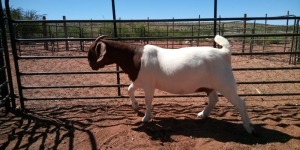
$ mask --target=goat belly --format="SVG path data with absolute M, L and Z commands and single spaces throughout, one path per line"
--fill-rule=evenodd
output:
M 193 72 L 186 72 L 181 74 L 177 74 L 166 76 L 161 76 L 156 78 L 156 88 L 170 93 L 177 94 L 186 94 L 195 93 L 197 90 L 198 89 L 202 87 L 206 87 L 208 88 L 210 87 L 209 83 L 205 78 L 203 74 L 200 74 L 196 72 L 192 73 Z

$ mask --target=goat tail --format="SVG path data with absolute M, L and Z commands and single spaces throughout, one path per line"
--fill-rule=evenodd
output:
M 225 38 L 219 35 L 216 35 L 214 39 L 216 43 L 222 46 L 223 48 L 224 50 L 224 48 L 230 50 L 231 45 L 230 45 L 229 41 Z

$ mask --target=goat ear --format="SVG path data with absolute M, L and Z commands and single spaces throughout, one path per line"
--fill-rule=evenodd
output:
M 106 47 L 105 43 L 101 42 L 98 42 L 95 49 L 96 55 L 98 59 L 97 58 L 97 62 L 101 61 L 105 55 L 106 53 Z
M 96 42 L 98 42 L 104 38 L 108 36 L 105 35 L 102 35 L 98 37 L 95 41 Z

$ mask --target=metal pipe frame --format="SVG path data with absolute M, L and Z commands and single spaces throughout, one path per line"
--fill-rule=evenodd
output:
M 59 100 L 86 99 L 109 99 L 130 98 L 127 96 L 122 96 L 119 89 L 117 96 L 89 97 L 58 97 L 36 98 L 24 97 L 23 90 L 38 89 L 85 88 L 119 87 L 118 88 L 129 86 L 126 84 L 120 84 L 119 73 L 125 73 L 117 68 L 116 71 L 78 72 L 20 72 L 18 62 L 19 60 L 42 59 L 86 59 L 86 56 L 18 56 L 16 45 L 17 42 L 43 42 L 48 41 L 52 42 L 63 41 L 92 41 L 96 38 L 34 38 L 28 39 L 16 38 L 14 31 L 13 24 L 30 23 L 83 23 L 113 23 L 114 27 L 114 38 L 106 38 L 112 40 L 124 41 L 141 40 L 165 40 L 188 39 L 198 39 L 213 38 L 217 32 L 217 22 L 221 23 L 229 21 L 241 21 L 245 22 L 249 21 L 268 20 L 294 20 L 299 23 L 300 17 L 288 15 L 289 16 L 267 17 L 253 17 L 217 18 L 217 0 L 215 0 L 214 11 L 214 18 L 203 18 L 177 19 L 152 19 L 128 20 L 117 20 L 114 8 L 114 0 L 112 0 L 113 16 L 113 20 L 12 20 L 10 14 L 9 9 L 6 9 L 8 17 L 8 24 L 11 35 L 11 43 L 15 64 L 19 94 L 22 110 L 24 107 L 24 100 Z M 138 23 L 140 22 L 147 23 L 149 29 L 149 23 L 159 23 L 166 22 L 174 26 L 174 22 L 192 22 L 200 24 L 200 22 L 213 22 L 214 35 L 201 36 L 198 34 L 191 36 L 175 36 L 171 34 L 167 36 L 145 37 L 122 37 L 118 36 L 117 23 Z M 109 85 L 68 85 L 46 86 L 30 86 L 22 85 L 21 76 L 50 75 L 79 75 L 82 74 L 116 74 L 118 83 Z M 236 38 L 273 37 L 277 36 L 292 37 L 299 37 L 300 35 L 298 31 L 299 25 L 294 26 L 294 30 L 298 32 L 288 33 L 272 33 L 254 34 L 250 33 L 240 34 L 228 34 L 222 35 L 228 38 Z M 296 51 L 286 52 L 267 52 L 233 53 L 234 56 L 253 56 L 257 55 L 261 56 L 276 55 L 300 55 L 300 50 Z M 295 66 L 291 67 L 253 68 L 233 68 L 233 71 L 251 71 L 274 70 L 300 70 L 299 66 Z M 256 81 L 238 82 L 238 84 L 296 84 L 300 83 L 300 80 L 291 80 L 289 81 Z M 300 93 L 263 93 L 261 94 L 240 94 L 240 96 L 299 96 Z M 207 95 L 195 94 L 189 95 L 159 95 L 154 97 L 166 98 L 171 97 L 203 97 Z M 9 0 L 5 0 L 6 8 L 9 8 Z M 145 96 L 137 96 L 137 98 L 142 98 Z

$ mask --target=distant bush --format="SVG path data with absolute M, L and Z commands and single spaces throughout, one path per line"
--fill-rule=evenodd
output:
M 16 24 L 15 26 L 16 32 L 18 37 L 25 38 L 29 38 L 39 36 L 42 34 L 42 26 L 38 24 L 24 23 L 20 24 Z M 34 10 L 25 10 L 19 7 L 20 8 L 14 8 L 10 7 L 11 18 L 15 20 L 41 20 L 44 15 L 38 14 L 38 12 Z M 4 10 L 4 14 L 6 14 L 5 12 Z

